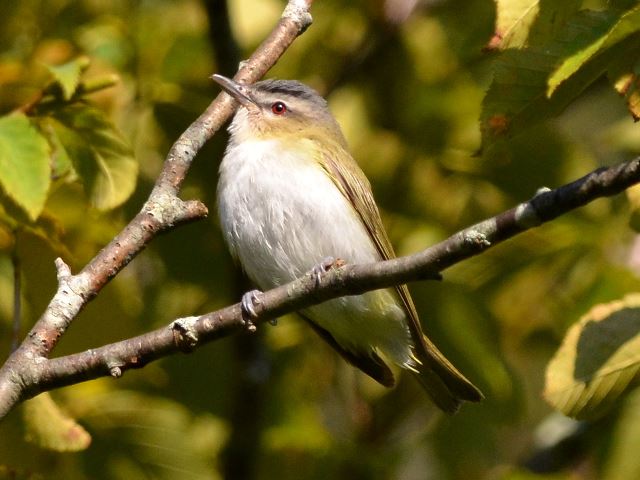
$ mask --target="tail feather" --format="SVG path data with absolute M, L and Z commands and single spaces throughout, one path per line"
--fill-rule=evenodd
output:
M 463 401 L 478 402 L 484 398 L 482 392 L 451 364 L 427 337 L 423 335 L 421 345 L 416 347 L 416 358 L 421 363 L 414 366 L 417 371 L 414 375 L 438 407 L 448 413 L 455 413 Z
M 462 400 L 450 390 L 439 375 L 429 368 L 421 367 L 420 373 L 414 373 L 415 377 L 435 404 L 435 405 L 448 414 L 452 414 L 456 413 L 462 404 Z

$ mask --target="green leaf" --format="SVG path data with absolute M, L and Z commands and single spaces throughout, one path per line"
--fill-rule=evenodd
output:
M 551 96 L 562 82 L 578 71 L 585 63 L 612 46 L 640 30 L 640 7 L 635 7 L 620 16 L 618 20 L 611 27 L 608 21 L 594 24 L 592 29 L 586 30 L 574 40 L 573 48 L 575 53 L 565 58 L 560 65 L 551 75 L 548 82 L 547 96 Z M 625 56 L 629 60 L 628 51 Z
M 31 220 L 35 220 L 43 209 L 50 183 L 49 146 L 47 142 L 33 126 L 27 117 L 23 114 L 18 113 L 0 118 L 0 184 L 7 195 L 20 207 L 25 210 Z
M 539 12 L 540 0 L 517 0 L 513 1 L 501 0 L 496 0 L 496 35 L 499 40 L 498 44 L 501 49 L 512 48 L 516 48 L 524 46 L 529 35 L 529 31 Z
M 481 120 L 482 142 L 485 148 L 504 140 L 558 114 L 585 89 L 605 72 L 610 62 L 609 58 L 598 57 L 594 61 L 585 63 L 581 69 L 561 84 L 549 99 L 546 94 L 548 76 L 565 57 L 573 53 L 585 35 L 589 36 L 588 32 L 604 31 L 614 24 L 618 16 L 609 11 L 581 11 L 571 18 L 549 43 L 520 50 L 507 50 L 500 55 L 494 67 L 494 79 L 483 101 Z
M 62 143 L 58 135 L 54 123 L 56 121 L 49 117 L 35 117 L 40 129 L 48 140 L 51 150 L 51 176 L 54 180 L 74 173 L 72 161 L 66 149 Z
M 530 45 L 545 42 L 562 27 L 567 18 L 575 13 L 582 3 L 580 0 L 568 0 L 561 2 L 552 2 L 541 0 L 495 0 L 496 6 L 496 25 L 495 36 L 491 43 L 490 48 L 498 48 L 502 50 L 509 48 L 520 48 Z
M 577 418 L 593 418 L 602 414 L 611 407 L 628 388 L 632 381 L 637 378 L 640 367 L 640 294 L 625 296 L 622 300 L 596 306 L 569 329 L 560 347 L 547 367 L 544 397 L 554 407 L 569 416 Z
M 26 428 L 26 440 L 48 450 L 63 452 L 78 451 L 86 449 L 91 442 L 91 437 L 87 431 L 73 419 L 62 412 L 47 392 L 23 403 L 23 416 Z
M 52 75 L 55 82 L 61 89 L 65 100 L 69 100 L 76 91 L 80 83 L 80 75 L 89 65 L 89 61 L 88 57 L 83 56 L 61 65 L 55 66 L 46 64 L 46 67 Z
M 73 105 L 54 112 L 54 117 L 51 122 L 52 128 L 71 159 L 75 170 L 79 176 L 92 205 L 101 210 L 107 210 L 115 208 L 127 200 L 135 189 L 138 165 L 129 146 L 124 138 L 102 112 L 86 105 Z

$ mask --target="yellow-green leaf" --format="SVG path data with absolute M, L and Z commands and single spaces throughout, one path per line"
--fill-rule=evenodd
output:
M 637 377 L 640 366 L 640 294 L 633 294 L 611 303 L 597 305 L 569 329 L 560 347 L 547 367 L 544 396 L 550 404 L 567 415 L 576 418 L 593 418 L 602 414 L 615 403 Z
M 55 451 L 78 451 L 86 449 L 91 442 L 91 437 L 87 431 L 73 419 L 62 412 L 47 392 L 23 403 L 23 416 L 26 429 L 26 440 L 43 448 Z
M 43 209 L 50 183 L 49 146 L 46 140 L 33 126 L 28 118 L 23 114 L 17 114 L 0 117 L 0 183 L 5 193 L 35 221 Z
M 68 101 L 76 91 L 80 83 L 80 75 L 89 65 L 89 58 L 83 56 L 61 65 L 46 65 L 47 68 L 52 75 L 56 84 L 62 89 L 63 98 Z
M 499 46 L 501 49 L 521 47 L 525 45 L 530 29 L 538 14 L 540 0 L 518 0 L 512 1 L 496 0 L 496 34 L 499 39 Z
M 564 22 L 580 8 L 581 1 L 575 0 L 566 0 L 554 3 L 537 0 L 495 0 L 496 6 L 496 21 L 495 34 L 488 48 L 493 49 L 521 48 L 529 45 L 543 43 L 551 39 L 556 32 L 564 27 Z
M 578 39 L 574 53 L 563 60 L 559 67 L 551 75 L 548 81 L 547 96 L 551 96 L 560 84 L 579 70 L 588 61 L 600 53 L 640 30 L 640 7 L 636 7 L 621 15 L 613 25 L 608 26 L 606 22 L 596 26 L 590 30 L 585 30 L 585 34 Z M 633 54 L 630 59 L 629 52 L 623 48 L 621 53 L 633 64 Z
M 101 210 L 107 210 L 115 208 L 127 200 L 135 188 L 138 166 L 131 149 L 125 139 L 101 111 L 86 105 L 73 105 L 57 111 L 52 125 L 57 137 L 72 160 L 76 172 L 79 176 L 92 205 Z
M 598 57 L 561 83 L 552 96 L 546 96 L 549 76 L 563 59 L 571 55 L 596 34 L 592 32 L 604 32 L 616 22 L 619 16 L 609 11 L 580 11 L 563 23 L 564 28 L 554 31 L 544 44 L 538 43 L 521 50 L 511 49 L 501 53 L 495 64 L 493 81 L 483 101 L 483 110 L 481 116 L 482 141 L 484 149 L 505 140 L 533 126 L 558 114 L 583 91 L 604 73 L 609 65 L 609 59 Z M 538 33 L 539 39 L 546 36 Z

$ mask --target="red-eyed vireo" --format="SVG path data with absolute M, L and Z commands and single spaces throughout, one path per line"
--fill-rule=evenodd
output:
M 385 231 L 367 179 L 349 152 L 344 136 L 322 97 L 309 87 L 297 81 L 268 80 L 249 85 L 243 85 L 220 75 L 213 75 L 213 79 L 240 104 L 229 128 L 230 138 L 221 166 L 217 195 L 222 232 L 233 256 L 238 259 L 248 276 L 260 289 L 269 289 L 298 278 L 328 258 L 338 258 L 350 263 L 369 263 L 394 257 L 394 252 Z M 455 412 L 463 400 L 480 401 L 483 394 L 457 370 L 422 332 L 417 312 L 405 285 L 327 301 L 300 312 L 318 334 L 351 363 L 383 385 L 393 386 L 394 378 L 383 357 L 412 372 L 439 408 L 447 412 Z M 255 291 L 243 296 L 243 307 L 251 313 Z

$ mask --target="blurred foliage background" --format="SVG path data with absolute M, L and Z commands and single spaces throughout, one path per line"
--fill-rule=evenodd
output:
M 293 316 L 281 319 L 277 327 L 263 326 L 256 334 L 224 339 L 190 354 L 167 358 L 116 380 L 102 379 L 52 392 L 57 406 L 91 435 L 91 444 L 77 453 L 45 448 L 33 427 L 33 410 L 23 405 L 0 424 L 0 478 L 131 479 L 274 479 L 635 479 L 640 475 L 638 393 L 630 390 L 599 418 L 576 421 L 554 411 L 542 398 L 546 367 L 570 326 L 597 304 L 619 299 L 639 288 L 640 244 L 629 224 L 635 200 L 632 193 L 596 202 L 446 271 L 445 281 L 410 285 L 426 330 L 447 356 L 486 393 L 484 403 L 466 406 L 454 417 L 441 416 L 412 381 L 403 377 L 395 390 L 385 390 L 347 365 Z M 508 93 L 495 85 L 496 69 L 521 39 L 494 35 L 504 18 L 499 9 L 511 4 L 545 10 L 553 1 L 510 2 L 433 0 L 322 0 L 313 5 L 314 24 L 289 50 L 268 76 L 301 79 L 326 95 L 361 166 L 370 179 L 391 238 L 399 255 L 416 252 L 475 222 L 494 215 L 531 197 L 541 186 L 556 187 L 601 166 L 633 158 L 640 150 L 640 136 L 623 100 L 599 74 L 564 96 L 551 114 L 536 105 L 515 134 L 494 139 L 504 128 L 495 103 Z M 85 182 L 52 180 L 38 220 L 22 220 L 8 193 L 4 196 L 0 232 L 0 356 L 8 355 L 12 340 L 14 265 L 21 271 L 22 336 L 45 307 L 56 288 L 54 258 L 61 255 L 77 271 L 135 215 L 147 196 L 171 144 L 219 91 L 208 78 L 214 71 L 231 76 L 241 58 L 246 58 L 277 22 L 285 2 L 277 0 L 48 0 L 25 0 L 0 4 L 0 115 L 29 106 L 51 79 L 51 68 L 81 57 L 90 60 L 82 79 L 120 78 L 115 85 L 85 97 L 126 139 L 139 172 L 126 201 L 99 206 Z M 227 254 L 215 217 L 215 184 L 227 134 L 220 132 L 197 156 L 182 197 L 203 199 L 212 217 L 159 237 L 87 306 L 54 353 L 60 355 L 98 346 L 165 325 L 176 317 L 203 313 L 238 301 L 247 286 Z M 636 2 L 568 1 L 565 5 L 597 12 L 634 7 Z M 637 63 L 637 49 L 616 52 Z

